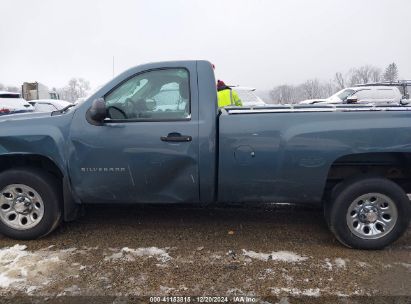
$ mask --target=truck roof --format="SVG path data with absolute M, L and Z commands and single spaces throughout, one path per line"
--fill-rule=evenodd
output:
M 380 84 L 372 85 L 366 84 L 368 85 L 355 85 L 351 87 L 347 87 L 346 89 L 353 89 L 357 90 L 360 89 L 369 89 L 371 90 L 376 88 L 389 89 L 396 88 L 396 86 L 392 86 Z
M 387 81 L 377 82 L 362 84 L 355 84 L 354 87 L 374 86 L 411 86 L 411 80 L 399 80 L 397 81 L 392 81 L 394 82 Z

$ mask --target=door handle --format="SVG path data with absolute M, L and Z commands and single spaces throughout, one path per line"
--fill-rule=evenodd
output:
M 179 133 L 170 133 L 166 136 L 161 136 L 161 141 L 170 142 L 188 142 L 192 141 L 192 137 L 190 136 L 182 135 Z

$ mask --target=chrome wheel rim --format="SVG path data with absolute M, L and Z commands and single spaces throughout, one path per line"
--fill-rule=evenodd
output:
M 7 186 L 0 191 L 0 220 L 9 227 L 18 230 L 26 230 L 35 227 L 42 219 L 44 215 L 44 205 L 41 196 L 32 188 L 26 185 L 20 184 L 12 184 Z
M 388 234 L 394 227 L 398 217 L 398 212 L 393 200 L 387 196 L 380 193 L 368 193 L 357 198 L 351 203 L 346 216 L 347 224 L 351 232 L 358 237 L 362 239 L 378 239 Z

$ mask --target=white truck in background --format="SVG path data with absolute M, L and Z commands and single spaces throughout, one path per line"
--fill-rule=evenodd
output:
M 388 82 L 381 82 L 361 84 L 346 88 L 325 99 L 310 99 L 302 101 L 298 104 L 334 104 L 357 103 L 380 104 L 406 104 L 410 103 L 410 95 L 408 89 L 411 85 L 411 80 L 398 80 L 400 81 Z
M 38 82 L 24 82 L 22 86 L 22 96 L 25 100 L 30 101 L 30 100 L 49 99 L 55 99 L 55 100 L 59 99 L 59 96 L 57 92 L 48 90 L 48 87 Z

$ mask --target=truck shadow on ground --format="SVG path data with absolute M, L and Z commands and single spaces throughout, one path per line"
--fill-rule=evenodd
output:
M 257 250 L 292 250 L 305 249 L 314 247 L 319 249 L 349 250 L 338 243 L 326 225 L 321 208 L 306 206 L 279 204 L 267 204 L 263 205 L 224 205 L 201 207 L 194 205 L 86 205 L 85 214 L 73 222 L 63 223 L 52 233 L 44 238 L 29 242 L 33 248 L 40 248 L 53 244 L 58 247 L 74 247 L 87 246 L 110 247 L 148 247 L 152 246 L 185 248 L 191 250 L 201 246 L 223 250 L 234 248 L 253 248 Z M 400 248 L 409 245 L 411 238 L 410 228 L 400 240 L 393 244 L 393 248 Z M 0 243 L 4 245 L 13 245 L 15 241 L 0 235 Z
M 192 247 L 206 243 L 215 243 L 219 246 L 243 245 L 248 244 L 260 245 L 276 243 L 299 243 L 332 244 L 336 243 L 324 220 L 321 209 L 307 206 L 270 204 L 262 205 L 229 205 L 200 207 L 192 205 L 88 205 L 85 210 L 85 215 L 74 222 L 64 224 L 50 237 L 54 238 L 67 237 L 80 237 L 77 241 L 98 242 L 110 241 L 114 245 L 118 239 L 120 245 L 124 245 L 124 240 L 142 243 L 146 245 L 176 246 L 176 244 Z

